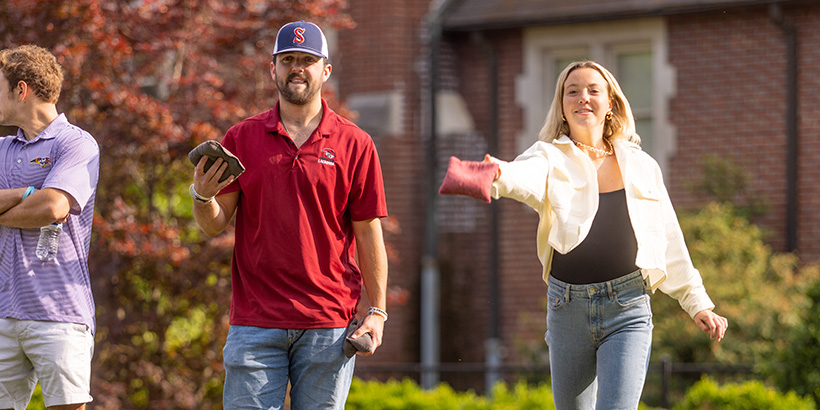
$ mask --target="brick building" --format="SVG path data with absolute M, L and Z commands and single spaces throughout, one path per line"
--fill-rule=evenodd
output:
M 735 164 L 750 176 L 749 192 L 764 199 L 769 211 L 756 221 L 770 233 L 770 244 L 778 251 L 796 250 L 805 262 L 820 257 L 820 171 L 813 161 L 820 157 L 820 111 L 814 109 L 820 100 L 820 3 L 815 0 L 593 0 L 582 4 L 566 0 L 349 0 L 357 28 L 337 33 L 334 78 L 343 101 L 359 113 L 358 123 L 374 136 L 383 163 L 390 216 L 386 237 L 391 246 L 390 289 L 392 294 L 385 344 L 376 356 L 358 361 L 359 377 L 418 376 L 423 369 L 442 370 L 425 374 L 421 382 L 447 381 L 458 387 L 481 388 L 483 364 L 526 365 L 538 361 L 531 356 L 543 346 L 545 286 L 535 251 L 536 213 L 508 199 L 489 205 L 471 199 L 434 196 L 450 155 L 477 161 L 487 152 L 509 161 L 534 142 L 550 103 L 557 74 L 570 61 L 588 58 L 600 62 L 616 75 L 632 105 L 645 148 L 662 166 L 673 201 L 679 209 L 698 206 L 706 199 L 687 187 L 702 177 L 704 159 L 712 155 Z

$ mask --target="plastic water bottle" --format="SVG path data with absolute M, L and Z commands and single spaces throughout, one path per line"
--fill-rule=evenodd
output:
M 59 243 L 59 239 L 62 229 L 62 224 L 53 223 L 48 225 L 47 225 L 40 228 L 40 234 L 36 249 L 36 256 L 42 261 L 52 261 L 56 258 Z

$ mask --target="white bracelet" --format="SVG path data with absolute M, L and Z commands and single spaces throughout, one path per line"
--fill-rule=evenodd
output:
M 194 184 L 189 185 L 189 192 L 192 198 L 202 203 L 209 203 L 213 201 L 214 197 L 205 197 L 197 193 L 194 188 Z
M 373 315 L 373 314 L 381 316 L 384 319 L 385 323 L 388 319 L 388 315 L 386 311 L 377 307 L 369 307 L 368 309 L 368 313 L 369 315 Z

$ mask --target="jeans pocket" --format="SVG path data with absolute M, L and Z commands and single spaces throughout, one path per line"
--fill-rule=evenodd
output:
M 643 289 L 634 288 L 619 292 L 615 293 L 615 300 L 621 307 L 626 308 L 634 306 L 646 302 L 649 297 Z
M 557 289 L 548 288 L 547 300 L 548 310 L 553 311 L 557 310 L 563 307 L 567 303 L 565 295 Z

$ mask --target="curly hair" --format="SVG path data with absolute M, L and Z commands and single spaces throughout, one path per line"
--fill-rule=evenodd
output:
M 59 97 L 63 81 L 62 69 L 54 55 L 44 48 L 34 45 L 25 45 L 13 48 L 0 50 L 0 69 L 7 80 L 11 92 L 21 81 L 25 82 L 33 91 L 38 98 L 45 102 L 56 104 Z

